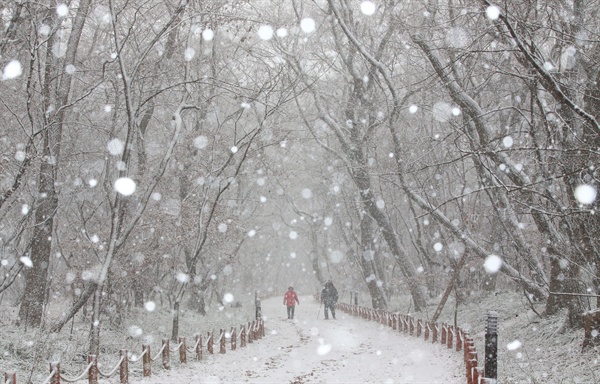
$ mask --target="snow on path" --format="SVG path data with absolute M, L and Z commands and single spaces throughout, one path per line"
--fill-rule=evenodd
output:
M 295 320 L 288 320 L 282 298 L 273 298 L 262 301 L 262 314 L 265 319 L 265 337 L 243 347 L 231 352 L 229 343 L 226 354 L 218 354 L 218 345 L 213 356 L 203 352 L 203 360 L 191 362 L 184 366 L 175 366 L 169 372 L 157 368 L 150 378 L 130 377 L 131 384 L 185 384 L 189 383 L 208 384 L 252 383 L 272 384 L 330 384 L 339 383 L 432 384 L 436 383 L 453 384 L 464 384 L 465 378 L 461 354 L 446 347 L 402 334 L 378 323 L 357 318 L 341 312 L 337 312 L 337 320 L 324 320 L 319 304 L 311 296 L 300 297 L 301 305 L 296 306 Z

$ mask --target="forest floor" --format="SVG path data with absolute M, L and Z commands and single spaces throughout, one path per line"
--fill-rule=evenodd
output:
M 440 357 L 439 346 L 383 329 L 379 324 L 353 318 L 338 311 L 338 320 L 324 321 L 322 312 L 317 320 L 318 305 L 311 296 L 301 296 L 294 321 L 287 320 L 280 298 L 263 300 L 266 336 L 247 348 L 247 352 L 236 350 L 223 355 L 205 356 L 202 362 L 191 362 L 181 368 L 174 355 L 172 371 L 166 372 L 154 362 L 152 379 L 142 379 L 140 363 L 130 365 L 130 382 L 154 384 L 154 378 L 176 375 L 178 370 L 184 375 L 193 374 L 195 368 L 204 373 L 205 379 L 198 383 L 217 384 L 244 382 L 255 383 L 271 383 L 268 373 L 286 383 L 343 383 L 351 377 L 361 378 L 360 371 L 382 372 L 378 380 L 365 382 L 392 383 L 430 383 L 435 382 L 419 380 L 419 374 L 429 371 L 416 363 L 422 355 L 432 359 L 442 358 L 440 364 L 449 375 L 442 380 L 446 384 L 464 382 L 464 365 L 456 352 L 450 357 Z M 600 352 L 593 349 L 582 353 L 583 330 L 564 329 L 564 315 L 546 318 L 536 315 L 543 312 L 543 304 L 537 304 L 534 309 L 520 293 L 502 291 L 495 294 L 468 297 L 467 303 L 456 307 L 452 299 L 447 303 L 439 320 L 469 330 L 476 344 L 482 366 L 486 320 L 489 310 L 498 313 L 498 377 L 500 383 L 579 383 L 600 383 L 598 371 Z M 39 331 L 30 331 L 14 326 L 18 308 L 3 304 L 0 314 L 0 376 L 9 371 L 17 371 L 17 382 L 42 384 L 48 375 L 50 361 L 60 360 L 63 376 L 74 378 L 86 367 L 85 352 L 88 347 L 89 319 L 80 314 L 58 334 L 48 336 Z M 161 339 L 171 337 L 172 315 L 170 309 L 158 307 L 155 311 L 134 308 L 121 324 L 106 322 L 102 325 L 102 350 L 99 360 L 103 371 L 109 371 L 118 359 L 118 350 L 123 349 L 140 354 L 142 342 L 151 344 L 153 353 L 159 350 Z M 251 320 L 255 312 L 250 296 L 241 307 L 212 307 L 205 317 L 184 309 L 180 316 L 180 335 L 191 341 L 196 333 L 204 335 L 210 330 L 229 329 Z M 412 311 L 409 298 L 402 296 L 391 301 L 389 310 L 427 320 L 436 309 L 436 300 L 420 313 Z M 218 376 L 223 363 L 230 370 L 239 365 L 240 359 L 247 359 L 252 368 L 241 368 L 232 376 Z M 180 384 L 191 382 L 190 376 L 172 377 Z M 342 295 L 341 302 L 349 302 L 349 294 Z M 362 296 L 359 305 L 370 306 Z M 415 364 L 415 374 L 406 363 Z M 359 339 L 361 331 L 369 341 Z M 118 382 L 118 378 L 104 382 Z

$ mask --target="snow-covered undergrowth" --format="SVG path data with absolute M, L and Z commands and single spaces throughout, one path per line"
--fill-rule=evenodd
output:
M 480 367 L 484 364 L 485 339 L 487 316 L 491 310 L 498 313 L 498 381 L 504 384 L 545 383 L 599 383 L 600 351 L 592 349 L 582 353 L 583 330 L 564 329 L 565 315 L 542 318 L 535 313 L 543 314 L 544 303 L 535 303 L 533 310 L 530 304 L 520 293 L 501 291 L 490 295 L 480 294 L 465 298 L 466 303 L 456 308 L 455 300 L 449 299 L 438 321 L 454 325 L 456 316 L 456 325 L 469 331 L 476 344 Z M 405 314 L 410 308 L 409 297 L 393 300 L 390 308 Z M 428 319 L 433 315 L 438 301 L 431 301 L 426 310 L 411 313 L 415 318 Z
M 29 330 L 15 325 L 19 307 L 4 306 L 0 314 L 0 376 L 9 371 L 17 373 L 17 382 L 25 382 L 42 383 L 50 373 L 50 362 L 60 361 L 62 375 L 71 378 L 78 376 L 87 366 L 87 352 L 89 347 L 90 313 L 85 318 L 81 312 L 58 333 L 52 334 L 39 330 Z M 152 356 L 160 350 L 162 339 L 170 339 L 172 330 L 172 311 L 167 307 L 158 307 L 151 312 L 142 308 L 132 308 L 127 317 L 119 325 L 109 316 L 104 316 L 101 331 L 101 351 L 99 357 L 99 367 L 102 372 L 109 372 L 119 360 L 119 350 L 126 349 L 134 357 L 142 352 L 142 344 L 150 344 Z M 179 337 L 185 337 L 188 348 L 193 347 L 195 334 L 200 334 L 206 339 L 207 332 L 214 331 L 217 338 L 221 327 L 228 330 L 251 321 L 254 315 L 253 300 L 248 300 L 248 304 L 238 307 L 223 307 L 215 306 L 208 309 L 206 316 L 201 316 L 198 312 L 184 309 L 180 311 L 179 322 Z M 130 365 L 131 374 L 135 375 L 142 369 L 141 362 Z M 52 308 L 48 317 L 48 328 L 52 323 L 53 315 L 63 311 L 58 308 Z M 177 367 L 179 357 L 175 352 L 171 357 L 173 368 Z M 158 360 L 153 365 L 153 370 L 162 369 Z M 173 342 L 171 348 L 176 347 Z

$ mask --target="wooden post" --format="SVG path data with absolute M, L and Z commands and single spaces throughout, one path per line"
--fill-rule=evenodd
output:
M 150 377 L 151 375 L 151 361 L 152 361 L 150 345 L 143 345 L 142 347 L 142 351 L 144 354 L 142 359 L 143 367 L 143 377 Z
M 207 345 L 207 349 L 210 354 L 214 354 L 213 347 L 213 343 L 214 341 L 213 336 L 213 332 L 211 331 L 212 332 L 208 332 Z
M 424 336 L 424 341 L 428 341 L 430 332 L 430 323 L 425 323 Z
M 437 341 L 438 334 L 438 330 L 437 323 L 431 323 L 432 333 L 432 343 L 436 343 Z
M 461 351 L 463 342 L 463 334 L 462 329 L 457 327 L 456 338 L 456 351 Z
M 489 378 L 495 381 L 497 378 L 497 364 L 498 342 L 497 328 L 498 320 L 498 314 L 491 310 L 488 314 L 485 339 L 485 359 L 484 357 L 485 378 Z
M 17 384 L 16 377 L 16 372 L 5 372 L 5 384 Z
M 60 367 L 60 363 L 58 362 L 54 362 L 50 363 L 50 373 L 54 372 L 54 373 L 50 380 L 50 384 L 60 384 L 61 378 Z
M 447 334 L 447 325 L 444 323 L 442 323 L 441 338 L 441 344 L 444 345 L 446 344 Z
M 171 368 L 170 359 L 170 340 L 167 338 L 163 338 L 162 341 L 163 348 L 162 353 L 162 359 L 163 367 L 168 370 Z
M 409 333 L 411 336 L 414 335 L 414 318 L 411 316 L 408 317 L 409 321 Z
M 120 381 L 121 384 L 127 384 L 128 382 L 128 354 L 126 349 L 121 349 L 120 351 L 120 355 L 121 361 L 119 369 Z
M 235 350 L 236 349 L 237 339 L 236 328 L 234 327 L 232 327 L 231 332 L 231 350 Z
M 187 364 L 187 356 L 186 345 L 186 341 L 185 337 L 179 337 L 179 352 L 180 362 L 183 364 Z
M 202 360 L 202 337 L 200 334 L 196 334 L 195 336 L 196 344 L 195 351 L 196 349 L 196 359 L 198 360 Z
M 226 344 L 225 331 L 222 327 L 220 330 L 220 336 L 219 341 L 220 351 L 218 351 L 222 354 L 225 354 L 226 352 Z
M 447 325 L 447 346 L 450 350 L 453 346 L 453 326 L 449 325 Z
M 241 347 L 245 347 L 246 345 L 246 326 L 247 325 L 243 324 L 241 326 L 241 333 L 240 337 L 241 341 Z
M 98 384 L 99 373 L 98 370 L 97 356 L 95 355 L 88 355 L 88 364 L 92 363 L 92 364 L 88 372 L 88 383 L 91 384 Z
M 417 321 L 417 330 L 416 337 L 420 337 L 422 333 L 422 321 L 423 320 L 419 319 Z

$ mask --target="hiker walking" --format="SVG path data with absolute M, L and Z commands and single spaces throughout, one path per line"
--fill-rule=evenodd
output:
M 292 286 L 289 286 L 288 289 L 284 295 L 283 302 L 283 304 L 287 306 L 287 311 L 288 319 L 293 319 L 294 317 L 295 304 L 297 303 L 299 306 L 299 300 L 297 295 Z
M 333 319 L 335 319 L 335 306 L 338 300 L 338 292 L 330 279 L 325 285 L 321 293 L 321 300 L 324 304 L 324 313 L 325 319 L 329 319 L 328 310 L 330 310 L 332 315 Z

